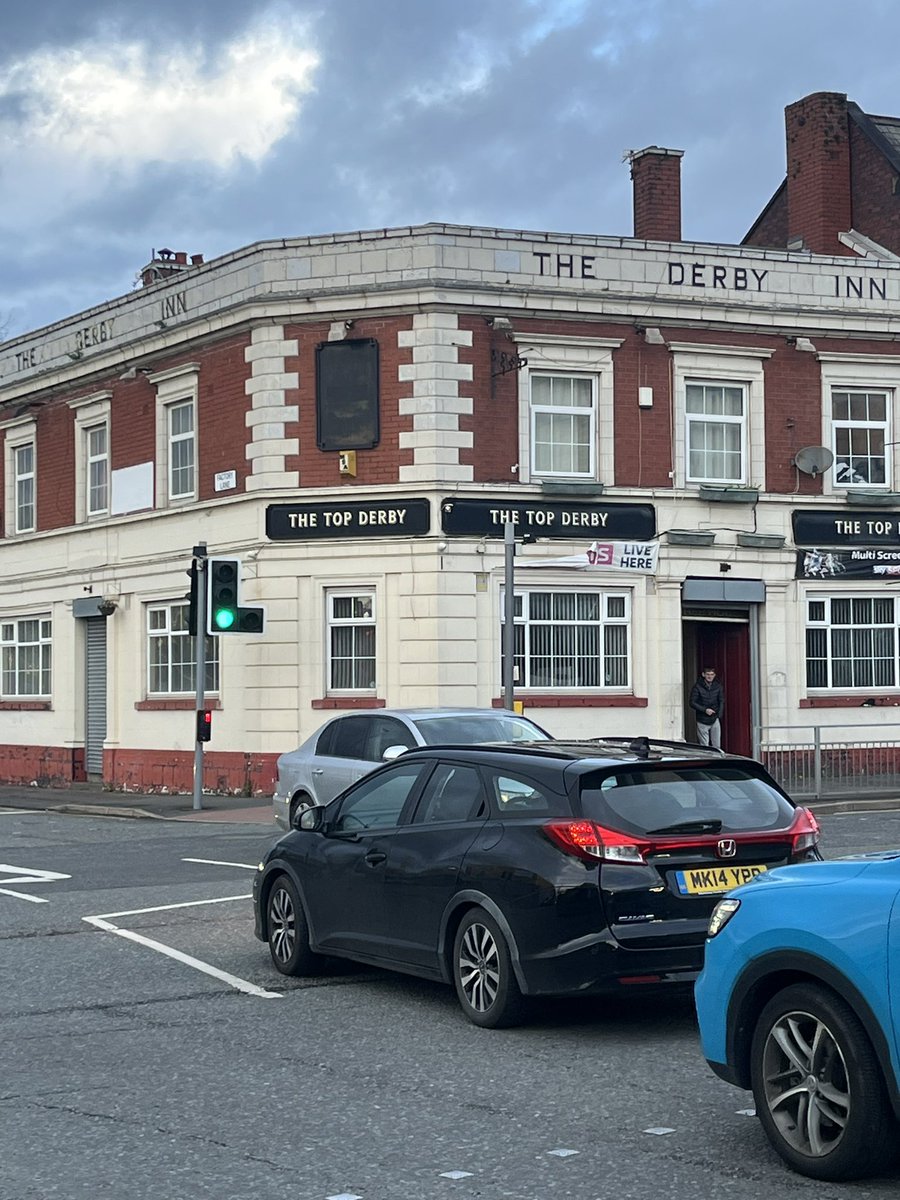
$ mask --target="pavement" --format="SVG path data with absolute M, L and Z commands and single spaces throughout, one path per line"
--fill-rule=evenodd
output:
M 92 784 L 74 784 L 67 788 L 0 785 L 0 808 L 57 812 L 71 814 L 177 821 L 228 822 L 262 825 L 276 829 L 271 796 L 248 797 L 244 796 L 202 795 L 200 810 L 194 810 L 192 794 L 153 794 L 106 791 Z

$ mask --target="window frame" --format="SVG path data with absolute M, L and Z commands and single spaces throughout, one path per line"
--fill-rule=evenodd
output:
M 526 361 L 519 371 L 519 453 L 518 476 L 520 482 L 572 480 L 612 484 L 615 478 L 614 413 L 614 353 L 623 343 L 623 339 L 599 338 L 544 334 L 520 335 L 516 340 L 517 350 Z M 535 464 L 532 380 L 534 376 L 591 378 L 592 387 L 591 468 L 589 473 L 538 471 Z
M 187 632 L 188 600 L 147 600 L 144 605 L 144 622 L 146 678 L 145 697 L 152 700 L 179 699 L 196 695 L 197 639 Z M 219 696 L 221 689 L 221 667 L 218 638 L 206 635 L 206 676 L 204 694 L 208 696 Z M 171 687 L 172 673 L 177 670 L 190 670 L 190 686 L 177 690 Z M 176 638 L 180 643 L 183 638 L 190 646 L 190 657 L 177 659 L 172 654 L 173 642 Z M 167 660 L 163 665 L 153 660 L 154 642 L 164 641 L 167 647 Z M 170 686 L 164 690 L 154 689 L 155 675 L 162 667 L 167 673 L 167 681 Z M 153 613 L 166 613 L 165 627 L 152 628 L 152 617 Z M 176 609 L 183 609 L 183 628 L 174 628 L 173 614 Z
M 748 384 L 736 381 L 685 378 L 685 482 L 690 485 L 710 484 L 719 486 L 742 485 L 747 483 L 748 456 L 747 452 Z M 716 454 L 720 451 L 705 449 L 695 451 L 692 441 L 692 434 L 695 428 L 701 428 L 705 430 L 714 427 L 737 427 L 739 431 L 739 453 L 741 468 L 736 477 L 710 474 L 694 474 L 691 469 L 691 460 L 695 452 L 705 455 Z M 692 412 L 689 406 L 689 393 L 691 388 L 711 389 L 720 388 L 740 392 L 741 412 L 737 417 L 725 413 L 715 414 Z M 722 453 L 729 454 L 727 447 Z
M 821 370 L 822 444 L 834 453 L 834 467 L 823 473 L 823 495 L 844 496 L 855 490 L 874 491 L 891 491 L 900 472 L 900 463 L 893 433 L 896 427 L 895 408 L 900 382 L 900 357 L 889 355 L 818 352 Z M 885 441 L 885 479 L 883 483 L 862 482 L 838 482 L 835 477 L 838 458 L 834 434 L 833 399 L 834 392 L 855 392 L 886 394 L 886 408 L 884 425 Z M 870 429 L 882 423 L 866 423 Z
M 32 416 L 4 424 L 5 509 L 4 528 L 7 538 L 38 532 L 38 448 L 36 419 Z M 18 452 L 29 446 L 32 453 L 32 467 L 27 477 L 31 482 L 31 524 L 27 526 L 19 524 L 19 491 Z
M 674 421 L 673 479 L 674 487 L 693 491 L 705 486 L 748 486 L 765 487 L 765 390 L 764 363 L 775 353 L 774 349 L 744 346 L 719 345 L 711 343 L 668 342 L 673 364 Z M 744 432 L 742 444 L 742 467 L 740 480 L 695 480 L 689 477 L 687 391 L 688 384 L 731 386 L 741 385 L 744 389 Z
M 846 593 L 822 592 L 807 592 L 803 600 L 804 637 L 803 642 L 804 681 L 807 692 L 823 696 L 832 693 L 868 696 L 874 693 L 896 691 L 900 677 L 900 595 L 894 593 L 853 591 Z M 870 654 L 867 658 L 836 654 L 834 647 L 837 637 L 847 630 L 852 643 L 855 631 L 871 633 L 871 644 L 875 644 L 875 630 L 891 630 L 892 652 L 889 660 L 885 655 Z M 860 602 L 872 604 L 874 618 L 878 603 L 890 603 L 893 608 L 892 622 L 872 620 L 866 623 L 834 621 L 834 604 L 848 603 L 851 609 Z M 862 661 L 872 663 L 872 682 L 834 682 L 835 662 L 847 661 L 852 675 L 855 663 Z M 875 665 L 878 661 L 891 661 L 891 682 L 874 682 Z M 810 658 L 810 634 L 816 631 L 824 635 L 825 654 Z M 826 673 L 826 683 L 810 682 L 810 661 L 823 662 Z M 814 618 L 810 612 L 813 604 L 823 604 L 822 618 Z
M 634 594 L 632 586 L 574 587 L 563 583 L 528 584 L 515 583 L 515 627 L 514 678 L 516 691 L 565 695 L 632 695 L 634 688 Z M 534 645 L 536 628 L 552 627 L 564 629 L 597 628 L 597 677 L 604 681 L 608 676 L 608 660 L 624 661 L 624 682 L 585 683 L 577 677 L 569 683 L 535 681 L 535 659 L 549 659 L 559 668 L 565 661 L 584 662 L 586 657 L 575 636 L 571 654 L 563 655 L 553 646 L 541 653 Z M 533 596 L 575 596 L 600 599 L 601 613 L 597 620 L 578 619 L 554 620 L 532 615 Z M 499 685 L 503 687 L 504 665 L 505 584 L 499 590 Z M 613 654 L 608 649 L 608 630 L 625 629 L 625 654 Z M 622 616 L 612 614 L 610 601 L 621 601 Z
M 112 391 L 104 390 L 68 402 L 68 407 L 73 411 L 76 443 L 75 484 L 76 521 L 87 522 L 106 518 L 111 515 L 112 485 L 111 456 L 111 409 Z M 91 508 L 91 477 L 90 463 L 101 459 L 92 458 L 90 451 L 90 435 L 101 426 L 105 426 L 106 434 L 105 471 L 106 505 L 102 508 Z
M 46 701 L 52 698 L 53 637 L 52 618 L 49 613 L 42 612 L 30 615 L 12 617 L 0 619 L 0 697 L 4 701 Z M 34 673 L 38 675 L 39 691 L 20 691 L 20 677 Z M 28 647 L 37 647 L 38 665 L 29 667 L 22 665 L 22 654 Z M 21 639 L 22 625 L 37 623 L 37 638 L 25 641 Z M 9 650 L 13 650 L 15 661 L 11 672 L 7 665 Z M 7 681 L 11 673 L 15 683 L 15 691 L 7 691 Z M 15 631 L 11 638 L 7 638 L 7 631 L 10 626 Z
M 156 389 L 156 504 L 157 508 L 176 507 L 198 500 L 199 452 L 198 405 L 200 364 L 187 363 L 174 368 L 148 376 L 148 380 Z M 176 490 L 174 486 L 174 472 L 183 468 L 175 463 L 174 444 L 191 444 L 191 490 Z M 173 413 L 180 408 L 191 408 L 191 428 L 189 433 L 173 435 L 172 428 Z
M 326 588 L 324 594 L 325 608 L 324 649 L 325 695 L 347 695 L 376 696 L 379 674 L 379 653 L 378 602 L 377 589 L 369 583 Z M 334 656 L 334 634 L 337 629 L 369 629 L 373 630 L 371 654 Z M 367 686 L 338 686 L 335 682 L 336 658 L 350 663 L 354 676 L 361 663 L 371 661 L 371 684 Z M 334 615 L 335 601 L 343 599 L 369 600 L 371 611 L 368 615 L 339 618 Z

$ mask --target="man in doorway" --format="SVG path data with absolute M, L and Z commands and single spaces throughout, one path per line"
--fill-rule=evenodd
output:
M 710 745 L 716 748 L 721 748 L 721 727 L 720 720 L 724 705 L 724 695 L 722 686 L 716 677 L 716 670 L 707 666 L 702 671 L 690 694 L 689 702 L 696 715 L 698 743 L 705 746 Z

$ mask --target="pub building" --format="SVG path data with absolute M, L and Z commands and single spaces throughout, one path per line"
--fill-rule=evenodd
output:
M 745 237 L 731 245 L 681 239 L 680 151 L 652 146 L 628 155 L 634 190 L 633 237 L 433 225 L 261 242 L 208 262 L 180 251 L 155 253 L 135 291 L 0 345 L 0 417 L 5 504 L 0 550 L 0 782 L 63 785 L 90 778 L 111 789 L 190 791 L 194 756 L 197 640 L 189 633 L 189 571 L 196 556 L 240 560 L 240 603 L 264 610 L 263 629 L 206 638 L 203 698 L 214 714 L 203 783 L 209 791 L 270 792 L 277 758 L 336 713 L 392 707 L 504 704 L 504 587 L 514 587 L 514 701 L 555 735 L 696 738 L 687 696 L 702 666 L 715 666 L 726 692 L 722 745 L 743 754 L 806 738 L 808 727 L 859 721 L 890 725 L 900 672 L 900 346 L 900 215 L 881 199 L 900 175 L 895 119 L 870 116 L 840 93 L 815 93 L 786 109 L 787 174 Z

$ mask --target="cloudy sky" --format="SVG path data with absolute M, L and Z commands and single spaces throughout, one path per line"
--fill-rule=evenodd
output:
M 815 90 L 845 92 L 868 113 L 900 116 L 897 61 L 900 4 L 891 0 L 616 0 L 152 0 L 4 0 L 0 60 L 0 249 L 0 331 L 9 339 L 129 291 L 154 248 L 166 247 L 211 258 L 262 239 L 432 222 L 630 236 L 632 229 L 630 180 L 622 152 L 654 144 L 683 150 L 683 236 L 704 241 L 739 241 L 784 175 L 784 106 Z

